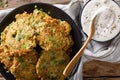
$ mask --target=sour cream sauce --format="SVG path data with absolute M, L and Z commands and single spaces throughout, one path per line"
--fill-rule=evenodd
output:
M 97 15 L 97 17 L 96 17 L 94 26 L 95 28 L 95 32 L 93 38 L 94 40 L 101 41 L 106 41 L 110 40 L 116 36 L 120 31 L 120 6 L 113 1 L 111 0 L 92 0 L 84 7 L 81 17 L 81 22 L 83 30 L 87 35 L 89 35 L 89 31 L 90 23 L 94 16 Z

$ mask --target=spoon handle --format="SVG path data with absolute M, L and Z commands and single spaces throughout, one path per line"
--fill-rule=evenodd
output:
M 78 61 L 83 54 L 84 50 L 85 49 L 87 45 L 90 41 L 91 40 L 93 35 L 94 35 L 94 25 L 95 17 L 94 17 L 91 22 L 90 29 L 90 34 L 84 44 L 81 48 L 73 58 L 66 67 L 63 72 L 63 75 L 66 77 L 68 77 L 70 74 L 72 70 L 75 66 Z

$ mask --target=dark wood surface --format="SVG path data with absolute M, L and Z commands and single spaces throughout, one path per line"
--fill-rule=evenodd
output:
M 111 63 L 99 61 L 94 60 L 89 62 L 88 62 L 84 64 L 83 69 L 83 74 L 84 80 L 120 80 L 120 64 L 115 63 Z M 16 7 L 23 4 L 30 2 L 41 2 L 53 4 L 54 3 L 67 3 L 71 0 L 9 0 L 7 8 L 6 6 L 4 6 L 1 8 L 0 9 L 3 9 Z M 1 75 L 0 76 L 0 80 L 5 80 Z
M 87 62 L 84 64 L 83 71 L 84 77 L 90 78 L 91 77 L 100 78 L 98 77 L 107 78 L 105 77 L 114 78 L 120 78 L 120 64 L 118 63 L 111 63 L 99 61 L 93 60 L 94 61 Z

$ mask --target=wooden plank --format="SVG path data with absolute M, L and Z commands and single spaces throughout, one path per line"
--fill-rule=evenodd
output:
M 83 76 L 86 77 L 94 77 L 107 76 L 114 76 L 112 77 L 116 76 L 120 76 L 120 64 L 116 63 L 111 63 L 99 61 L 93 60 L 95 61 L 91 61 L 84 64 L 83 69 Z

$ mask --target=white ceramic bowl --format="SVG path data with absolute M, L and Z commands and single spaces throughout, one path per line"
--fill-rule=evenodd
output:
M 94 40 L 99 41 L 101 42 L 110 40 L 112 39 L 120 33 L 120 7 L 115 1 L 111 0 L 90 0 L 84 7 L 82 12 L 81 15 L 81 23 L 83 31 L 88 35 L 89 35 L 90 20 L 91 21 L 94 15 L 95 17 L 96 13 L 97 15 L 94 26 L 95 28 L 95 33 L 93 37 Z

